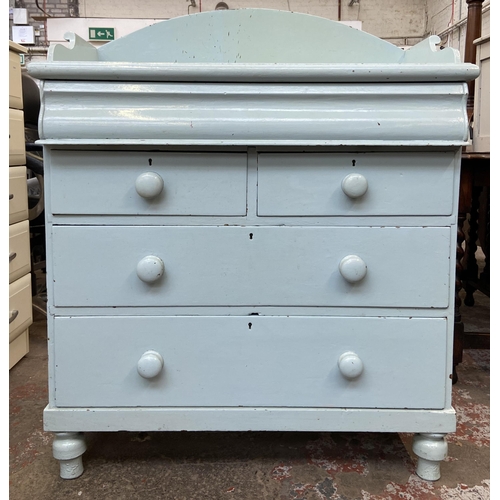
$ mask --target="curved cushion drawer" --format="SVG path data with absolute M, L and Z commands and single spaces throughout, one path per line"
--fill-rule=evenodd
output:
M 31 267 L 30 258 L 30 234 L 29 221 L 26 220 L 9 226 L 9 283 L 11 283 L 15 280 L 30 272 Z
M 246 154 L 216 154 L 128 152 L 52 151 L 50 183 L 51 192 L 50 209 L 53 214 L 138 215 L 246 215 L 247 159 Z
M 55 406 L 91 407 L 214 406 L 224 407 L 253 406 L 395 408 L 444 408 L 446 383 L 450 383 L 446 369 L 446 320 L 442 318 L 373 318 L 289 317 L 59 317 L 55 318 Z M 354 352 L 360 362 L 361 372 L 352 377 L 339 362 L 341 355 Z M 148 355 L 151 365 L 144 363 Z
M 85 226 L 55 226 L 52 233 L 54 294 L 54 306 L 230 306 L 234 305 L 396 307 L 447 307 L 450 293 L 450 227 L 384 227 L 225 227 Z M 352 255 L 359 257 L 346 263 L 343 258 Z M 366 273 L 362 278 L 363 261 L 366 265 Z
M 32 324 L 32 305 L 31 282 L 31 274 L 27 274 L 9 285 L 9 341 L 11 342 Z
M 292 154 L 259 154 L 258 159 L 258 216 L 349 216 L 404 215 L 451 215 L 453 210 L 454 168 L 454 153 L 366 153 L 344 154 L 336 153 Z

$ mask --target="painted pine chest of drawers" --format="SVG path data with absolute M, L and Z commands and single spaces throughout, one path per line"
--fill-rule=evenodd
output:
M 44 414 L 45 429 L 55 433 L 54 456 L 61 462 L 61 477 L 72 478 L 81 475 L 85 431 L 250 430 L 412 432 L 420 477 L 438 479 L 440 461 L 446 457 L 445 434 L 455 430 L 455 414 L 451 404 L 452 340 L 457 207 L 460 148 L 467 143 L 466 81 L 477 76 L 477 66 L 462 64 L 454 49 L 437 50 L 435 36 L 405 52 L 389 43 L 326 19 L 292 13 L 251 9 L 191 15 L 156 24 L 97 49 L 70 33 L 68 46 L 52 46 L 47 62 L 30 64 L 31 75 L 43 81 L 40 132 L 46 168 L 50 399 Z M 272 27 L 286 26 L 277 38 Z

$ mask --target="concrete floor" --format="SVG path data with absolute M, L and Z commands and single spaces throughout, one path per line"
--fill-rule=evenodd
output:
M 87 433 L 87 451 L 84 455 L 85 472 L 79 479 L 60 480 L 58 463 L 52 458 L 52 434 L 43 432 L 42 413 L 47 403 L 46 317 L 36 311 L 35 321 L 30 330 L 30 352 L 10 372 L 10 500 L 109 499 L 140 499 L 191 500 L 206 499 L 347 500 L 427 500 L 439 498 L 447 500 L 485 500 L 490 498 L 489 382 L 489 350 L 467 350 L 458 369 L 459 380 L 453 387 L 453 402 L 458 418 L 457 432 L 448 437 L 449 456 L 442 465 L 442 478 L 434 483 L 423 481 L 415 474 L 415 457 L 411 451 L 411 435 L 392 433 L 298 433 L 292 432 L 194 433 Z M 471 308 L 463 307 L 463 320 L 468 330 L 489 329 L 489 299 L 476 293 L 476 305 Z

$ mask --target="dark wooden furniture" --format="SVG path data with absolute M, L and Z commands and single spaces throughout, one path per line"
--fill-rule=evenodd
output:
M 478 141 L 470 147 L 465 148 L 462 155 L 460 187 L 457 244 L 457 266 L 455 308 L 454 344 L 453 363 L 453 383 L 458 380 L 456 367 L 462 361 L 463 349 L 480 348 L 489 349 L 489 333 L 479 332 L 465 332 L 462 316 L 463 307 L 473 307 L 475 302 L 474 294 L 477 290 L 489 297 L 490 283 L 490 208 L 490 161 L 489 142 L 487 148 L 477 146 Z M 468 18 L 464 61 L 476 64 L 476 42 L 481 36 L 482 14 L 483 0 L 467 0 L 468 8 Z M 479 126 L 477 112 L 478 106 L 474 96 L 477 96 L 476 81 L 468 82 L 469 92 L 467 107 L 468 118 L 472 129 Z M 484 256 L 481 268 L 476 257 L 479 244 Z M 465 297 L 462 302 L 463 291 L 465 289 Z

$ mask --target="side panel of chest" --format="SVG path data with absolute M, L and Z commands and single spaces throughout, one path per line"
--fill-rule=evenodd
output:
M 151 227 L 129 226 L 87 227 L 53 227 L 55 306 L 166 306 L 171 305 L 214 306 L 218 305 L 323 306 L 447 307 L 450 281 L 450 229 L 445 227 L 416 228 L 348 227 Z M 353 255 L 360 260 L 352 263 L 355 273 L 359 262 L 366 265 L 366 275 L 358 282 L 349 282 L 339 267 L 344 258 Z M 137 268 L 139 262 L 152 267 L 159 263 L 165 270 L 153 283 L 139 280 Z M 157 259 L 144 263 L 146 257 Z

